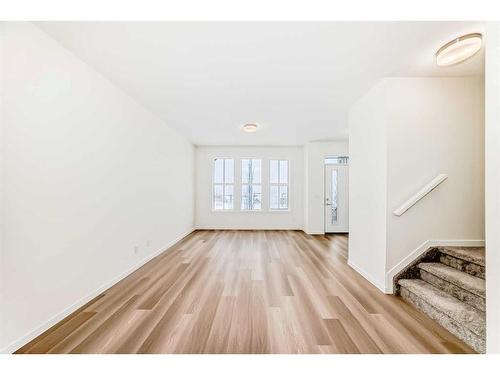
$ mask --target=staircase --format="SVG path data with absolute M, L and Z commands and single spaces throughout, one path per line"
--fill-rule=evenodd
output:
M 479 353 L 485 353 L 485 334 L 486 330 L 485 307 L 485 250 L 481 247 L 437 247 L 430 250 L 428 256 L 413 264 L 403 273 L 403 277 L 410 277 L 397 279 L 398 292 L 405 301 L 413 305 L 444 327 Z

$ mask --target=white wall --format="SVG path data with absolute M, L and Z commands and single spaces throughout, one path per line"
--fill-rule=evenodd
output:
M 3 144 L 3 115 L 4 111 L 3 106 L 4 96 L 3 81 L 1 73 L 3 70 L 4 36 L 5 38 L 5 23 L 0 22 L 0 353 L 2 353 L 3 343 L 5 341 L 4 337 L 6 337 L 5 326 L 6 328 L 5 312 L 3 308 L 2 309 L 4 298 L 4 286 L 3 265 L 4 261 L 3 238 L 3 214 L 4 209 L 3 198 L 3 192 L 4 188 L 3 179 Z
M 464 78 L 386 78 L 387 102 L 387 230 L 387 271 L 393 267 L 426 240 L 484 240 L 484 86 L 482 77 Z M 444 183 L 400 217 L 394 216 L 392 212 L 439 173 L 446 173 L 449 177 Z
M 195 218 L 196 228 L 205 229 L 302 229 L 303 225 L 303 147 L 262 147 L 242 146 L 238 147 L 216 146 L 196 146 L 196 211 Z M 212 211 L 212 168 L 213 160 L 218 157 L 231 157 L 235 159 L 235 181 L 241 181 L 241 158 L 262 158 L 262 182 L 263 208 L 262 212 L 239 212 L 241 191 L 235 187 L 235 210 L 231 212 L 222 212 Z M 268 208 L 269 196 L 269 159 L 289 159 L 289 188 L 290 210 L 286 212 L 269 212 Z
M 193 229 L 193 213 L 194 147 L 185 139 L 31 24 L 25 23 L 3 23 L 1 86 L 4 95 L 1 117 L 2 218 L 2 275 L 1 325 L 0 350 L 14 350 L 74 309 L 122 274 L 136 267 L 155 253 L 164 249 Z
M 348 260 L 349 264 L 380 289 L 384 289 L 386 253 L 387 169 L 387 146 L 384 105 L 385 101 L 385 81 L 382 81 L 368 92 L 353 105 L 349 112 L 349 219 L 349 245 Z
M 402 261 L 427 240 L 484 240 L 484 106 L 482 78 L 475 77 L 461 78 L 386 78 L 354 105 L 350 112 L 350 162 L 351 184 L 349 261 L 382 289 L 382 285 L 392 283 L 381 278 L 384 273 L 400 266 Z M 394 216 L 391 212 L 439 173 L 446 173 L 449 177 L 444 183 L 400 217 Z M 384 208 L 373 202 L 386 202 Z
M 340 141 L 326 141 L 310 142 L 305 144 L 304 149 L 305 180 L 304 193 L 304 229 L 307 234 L 324 234 L 325 230 L 324 220 L 325 216 L 324 204 L 325 194 L 324 190 L 325 184 L 325 167 L 324 162 L 326 157 L 333 156 L 348 156 L 348 141 L 338 140 Z
M 498 271 L 500 267 L 500 137 L 500 23 L 489 22 L 487 26 L 485 79 L 486 87 L 486 206 L 486 258 L 487 328 L 487 353 L 500 353 L 500 275 Z

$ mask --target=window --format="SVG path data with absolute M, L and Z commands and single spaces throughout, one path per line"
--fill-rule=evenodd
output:
M 289 210 L 288 185 L 288 160 L 270 160 L 270 210 Z
M 325 164 L 348 164 L 348 162 L 349 158 L 346 156 L 336 156 L 332 157 L 326 157 L 325 160 Z
M 218 158 L 214 160 L 213 198 L 213 210 L 233 210 L 234 194 L 234 160 L 226 158 Z
M 241 206 L 241 210 L 261 210 L 262 203 L 261 184 L 261 159 L 241 159 L 242 183 Z
M 332 182 L 331 189 L 332 193 L 331 212 L 331 224 L 336 224 L 338 220 L 338 196 L 337 175 L 337 170 L 333 168 L 331 177 Z

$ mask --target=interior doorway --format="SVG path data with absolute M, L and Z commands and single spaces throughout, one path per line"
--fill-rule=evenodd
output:
M 349 233 L 349 200 L 348 195 L 349 191 L 348 186 L 348 157 L 344 156 L 338 156 L 336 157 L 330 157 L 325 159 L 325 208 L 324 212 L 325 216 L 325 233 Z

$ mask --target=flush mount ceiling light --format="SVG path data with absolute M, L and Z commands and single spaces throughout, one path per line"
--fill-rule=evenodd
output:
M 471 57 L 481 49 L 482 43 L 482 34 L 478 33 L 473 33 L 461 36 L 447 43 L 436 52 L 436 62 L 438 66 L 451 66 L 462 62 Z
M 258 125 L 256 124 L 246 124 L 242 126 L 242 130 L 245 132 L 249 133 L 253 133 L 257 131 Z

